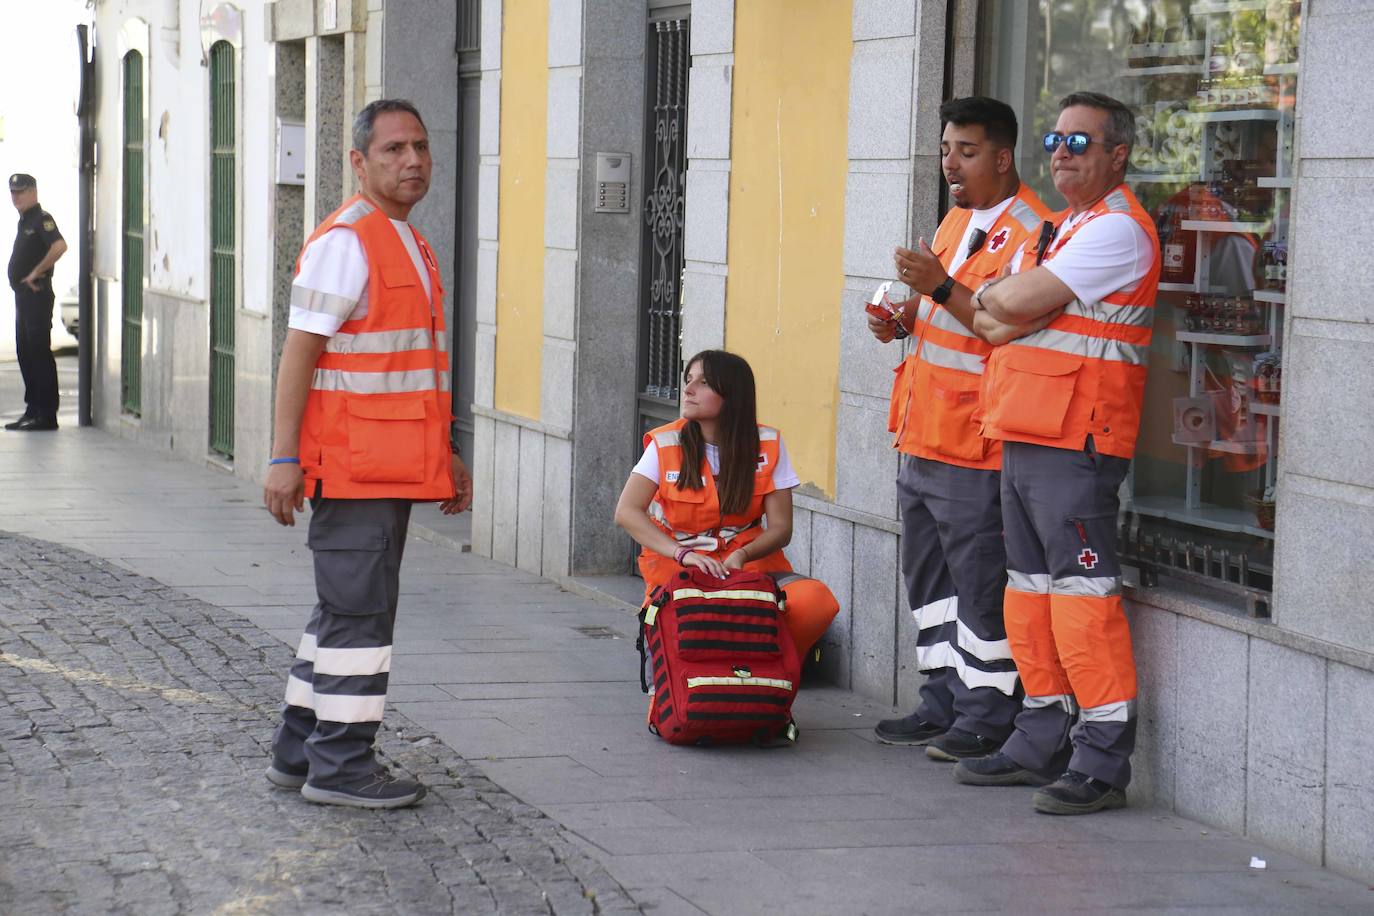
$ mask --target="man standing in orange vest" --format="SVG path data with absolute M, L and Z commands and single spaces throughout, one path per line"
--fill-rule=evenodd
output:
M 1116 551 L 1117 495 L 1137 443 L 1161 258 L 1154 222 L 1124 183 L 1135 129 L 1133 113 L 1116 98 L 1080 91 L 1062 99 L 1056 128 L 1043 137 L 1056 188 L 1068 203 L 1047 246 L 1023 253 L 1017 274 L 983 284 L 975 294 L 976 321 L 1023 322 L 1057 314 L 1047 327 L 995 350 L 985 376 L 984 433 L 1003 442 L 1002 504 L 1008 564 L 1005 616 L 1009 641 L 1026 693 L 1013 733 L 998 753 L 959 762 L 954 773 L 961 782 L 981 785 L 1050 784 L 1034 794 L 1034 808 L 1048 814 L 1079 814 L 1124 806 L 1135 736 L 1136 675 L 1129 628 L 1121 602 L 1121 572 Z
M 870 330 L 880 342 L 908 336 L 916 343 L 896 372 L 888 425 L 902 454 L 897 483 L 902 523 L 902 567 L 909 603 L 918 626 L 917 665 L 926 676 L 918 708 L 906 717 L 880 721 L 874 735 L 885 744 L 927 745 L 926 755 L 946 762 L 995 751 L 1010 733 L 1021 695 L 1002 620 L 1002 595 L 1006 577 L 999 495 L 1000 443 L 984 438 L 973 421 L 985 360 L 995 344 L 1042 326 L 990 328 L 981 337 L 973 331 L 972 289 L 1001 272 L 1011 256 L 1039 231 L 1048 209 L 1019 178 L 1014 163 L 1017 123 L 1011 107 L 991 98 L 970 97 L 942 104 L 941 167 L 955 205 L 940 223 L 932 248 L 921 239 L 916 252 L 898 248 L 895 259 L 901 279 L 916 293 L 899 322 L 870 318 Z
M 427 242 L 405 219 L 428 190 L 432 165 L 427 131 L 415 106 L 400 100 L 378 100 L 365 107 L 354 121 L 350 161 L 362 191 L 323 221 L 302 249 L 293 286 L 288 332 L 278 371 L 274 437 L 263 501 L 279 523 L 292 526 L 309 493 L 312 507 L 307 543 L 313 554 L 318 598 L 288 678 L 283 718 L 275 736 L 267 779 L 314 802 L 368 808 L 393 808 L 414 804 L 426 795 L 422 784 L 394 776 L 376 760 L 372 746 L 385 706 L 402 556 L 412 503 L 437 500 L 446 515 L 469 507 L 473 485 L 465 465 L 451 445 L 450 377 L 439 266 Z

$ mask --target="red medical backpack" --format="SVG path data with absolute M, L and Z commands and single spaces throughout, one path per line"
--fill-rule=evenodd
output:
M 768 574 L 736 570 L 723 580 L 695 567 L 676 574 L 645 606 L 640 615 L 641 688 L 650 695 L 648 729 L 672 744 L 769 743 L 778 739 L 795 740 L 797 730 L 790 713 L 800 680 L 801 662 L 785 621 L 785 595 Z M 653 687 L 645 676 L 645 661 L 652 657 Z

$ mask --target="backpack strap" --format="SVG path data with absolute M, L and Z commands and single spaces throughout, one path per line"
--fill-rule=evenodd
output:
M 648 653 L 645 635 L 647 629 L 654 625 L 657 613 L 666 602 L 667 590 L 659 586 L 648 598 L 637 616 L 640 623 L 636 640 L 636 647 L 640 656 L 640 677 L 642 693 L 649 694 L 649 684 L 647 678 L 647 671 Z

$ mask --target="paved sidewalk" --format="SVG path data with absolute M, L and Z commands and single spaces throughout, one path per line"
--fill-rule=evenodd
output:
M 630 616 L 542 580 L 419 538 L 407 549 L 387 726 L 431 732 L 517 800 L 543 813 L 649 912 L 673 914 L 1137 911 L 1372 912 L 1374 890 L 1256 844 L 1157 810 L 1134 809 L 1069 820 L 1033 814 L 1028 789 L 978 790 L 953 784 L 948 768 L 928 761 L 917 750 L 880 746 L 871 739 L 872 724 L 891 710 L 842 690 L 808 687 L 795 708 L 804 735 L 796 747 L 776 750 L 671 748 L 646 733 Z M 220 473 L 139 448 L 96 431 L 66 427 L 55 434 L 0 434 L 0 528 L 94 554 L 278 637 L 283 648 L 259 650 L 284 660 L 313 602 L 304 530 L 275 527 L 260 508 L 258 490 Z M 348 822 L 353 813 L 288 805 L 257 776 L 250 758 L 268 738 L 266 722 L 250 715 L 240 726 L 244 798 L 309 814 L 313 825 Z M 428 804 L 407 814 L 400 835 L 438 829 Z M 271 838 L 246 836 L 240 854 L 271 855 Z M 389 753 L 408 766 L 406 743 L 389 731 Z M 340 865 L 323 849 L 311 865 L 323 873 Z M 415 517 L 420 528 L 435 520 L 427 507 Z M 97 602 L 87 616 L 120 612 Z M 1267 860 L 1265 870 L 1250 868 L 1252 855 Z
M 423 805 L 401 812 L 369 812 L 314 806 L 294 792 L 267 789 L 262 773 L 280 700 L 281 676 L 293 655 L 286 645 L 243 618 L 79 551 L 23 537 L 0 534 L 0 772 L 8 795 L 0 825 L 0 905 L 5 913 L 84 912 L 168 913 L 627 913 L 640 911 L 604 870 L 548 818 L 494 786 L 471 765 L 399 713 L 390 715 L 379 744 L 388 763 L 422 778 L 432 791 Z

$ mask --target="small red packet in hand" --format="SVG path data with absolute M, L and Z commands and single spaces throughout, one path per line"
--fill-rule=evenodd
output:
M 888 293 L 894 281 L 886 281 L 878 287 L 864 308 L 871 315 L 881 320 L 888 321 L 899 321 L 905 310 L 894 304 L 889 298 Z

